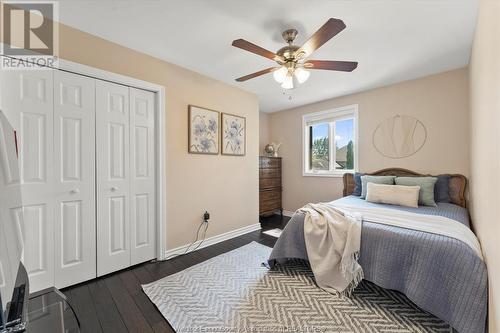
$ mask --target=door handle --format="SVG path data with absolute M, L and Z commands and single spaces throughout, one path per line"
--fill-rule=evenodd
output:
M 113 192 L 115 192 L 119 189 L 116 187 L 111 187 L 111 189 L 109 189 Z
M 79 188 L 74 188 L 76 189 L 72 189 L 70 192 L 70 194 L 76 194 L 80 192 Z

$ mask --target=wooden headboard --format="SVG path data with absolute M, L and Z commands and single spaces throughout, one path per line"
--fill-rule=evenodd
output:
M 450 174 L 451 177 L 449 187 L 449 191 L 452 204 L 453 203 L 463 207 L 466 207 L 465 191 L 467 183 L 467 180 L 465 176 L 458 174 Z M 371 173 L 365 173 L 368 175 L 380 175 L 405 176 L 431 176 L 429 175 L 424 175 L 410 170 L 399 168 L 387 168 Z M 355 187 L 354 174 L 349 173 L 345 173 L 343 176 L 344 189 L 343 190 L 343 196 L 351 195 L 353 192 Z

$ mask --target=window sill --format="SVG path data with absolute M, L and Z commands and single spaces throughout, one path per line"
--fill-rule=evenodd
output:
M 354 171 L 346 171 L 344 172 L 326 173 L 313 173 L 303 172 L 303 176 L 306 177 L 317 177 L 336 178 L 342 178 L 344 174 L 349 173 L 354 173 Z

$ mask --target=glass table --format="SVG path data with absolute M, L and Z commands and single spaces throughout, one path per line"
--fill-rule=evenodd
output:
M 70 304 L 67 300 L 64 294 L 55 288 L 51 288 L 42 292 L 30 295 L 27 317 L 27 321 L 26 332 L 33 333 L 45 333 L 49 332 L 57 333 L 62 332 L 67 333 L 80 332 L 80 324 L 78 319 Z

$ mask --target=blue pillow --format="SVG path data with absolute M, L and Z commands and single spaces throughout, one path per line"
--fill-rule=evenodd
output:
M 437 181 L 435 185 L 434 194 L 435 198 L 435 202 L 439 202 L 450 203 L 451 201 L 450 195 L 449 192 L 449 184 L 451 177 L 450 175 L 444 174 L 442 175 L 438 175 L 437 177 Z
M 365 175 L 362 173 L 355 172 L 354 174 L 354 178 L 355 186 L 352 195 L 357 196 L 361 196 L 362 192 L 362 187 L 361 176 Z

